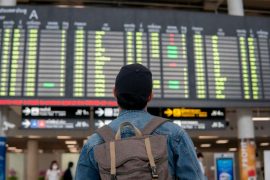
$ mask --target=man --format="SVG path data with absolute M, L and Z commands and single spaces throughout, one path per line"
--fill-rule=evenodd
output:
M 204 156 L 203 155 L 200 151 L 199 153 L 198 151 L 197 156 L 201 170 L 203 174 L 204 176 L 205 174 L 205 169 L 203 163 Z
M 68 164 L 68 168 L 67 169 L 64 173 L 63 178 L 63 180 L 73 180 L 72 173 L 71 174 L 71 169 L 73 166 L 73 162 L 69 162 Z
M 146 111 L 148 101 L 149 103 L 153 97 L 152 90 L 152 74 L 147 68 L 139 64 L 133 64 L 122 67 L 116 78 L 114 91 L 114 95 L 117 101 L 120 111 L 118 118 L 108 125 L 116 132 L 120 124 L 126 121 L 128 121 L 140 129 L 143 129 L 146 124 L 154 117 Z M 195 153 L 193 143 L 185 131 L 180 127 L 170 122 L 166 122 L 154 131 L 154 134 L 168 135 L 167 144 L 169 167 L 169 171 L 172 176 L 182 180 L 202 180 L 203 176 Z M 78 163 L 76 175 L 76 180 L 96 180 L 100 179 L 98 165 L 94 157 L 95 147 L 105 141 L 96 133 L 89 138 L 88 142 L 84 145 Z M 135 134 L 131 131 L 125 131 L 121 133 L 122 138 L 129 137 Z

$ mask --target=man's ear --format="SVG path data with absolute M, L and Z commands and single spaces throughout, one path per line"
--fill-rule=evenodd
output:
M 148 98 L 148 102 L 149 102 L 153 99 L 154 95 L 152 91 L 150 95 Z

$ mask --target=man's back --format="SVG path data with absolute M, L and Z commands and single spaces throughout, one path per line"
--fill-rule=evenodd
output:
M 71 169 L 69 168 L 64 172 L 63 179 L 64 180 L 72 180 L 73 179 L 72 176 Z
M 180 179 L 183 180 L 187 179 L 198 180 L 202 179 L 202 175 L 200 169 L 194 150 L 193 144 L 187 134 L 181 128 L 174 124 L 170 122 L 165 123 L 155 130 L 153 134 L 159 134 L 168 136 L 167 142 L 168 152 L 169 169 L 171 175 Z M 76 176 L 76 180 L 85 180 L 89 179 L 93 180 L 100 179 L 99 174 L 98 167 L 97 163 L 94 158 L 94 152 L 96 145 L 100 144 L 104 142 L 99 135 L 93 134 L 83 148 L 78 164 Z M 127 111 L 125 110 L 120 113 L 119 117 L 110 123 L 109 126 L 116 132 L 119 127 L 121 123 L 128 121 L 138 128 L 143 129 L 146 124 L 154 117 L 145 111 L 139 110 L 133 110 Z M 121 134 L 123 138 L 133 136 L 133 132 L 129 129 L 124 129 Z

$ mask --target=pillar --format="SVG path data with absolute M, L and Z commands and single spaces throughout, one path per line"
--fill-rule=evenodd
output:
M 238 16 L 244 16 L 243 0 L 227 0 L 228 8 L 228 14 Z
M 240 175 L 240 179 L 243 180 L 251 180 L 256 179 L 256 151 L 255 142 L 254 138 L 255 138 L 254 128 L 254 124 L 252 120 L 252 111 L 249 109 L 239 109 L 237 110 L 237 114 L 238 122 L 237 120 L 238 132 L 238 137 L 240 141 L 239 146 L 239 159 Z
M 27 173 L 27 180 L 37 180 L 38 178 L 38 141 L 34 140 L 29 140 L 27 143 L 27 167 L 26 165 Z
M 255 138 L 254 128 L 254 124 L 252 120 L 252 111 L 249 109 L 238 109 L 237 113 L 238 139 L 240 140 L 239 151 L 239 155 L 240 179 L 243 180 L 251 180 L 256 179 L 256 150 L 254 138 Z M 244 13 L 243 0 L 227 0 L 228 7 L 228 11 L 229 15 L 240 16 L 244 16 Z
M 238 109 L 237 112 L 238 123 L 237 121 L 238 129 L 238 138 L 241 139 L 254 139 L 255 135 L 254 130 L 254 124 L 252 120 L 252 111 L 248 109 Z
M 0 0 L 0 6 L 16 6 L 17 0 Z
M 7 116 L 8 112 L 6 107 L 0 107 L 0 136 L 4 136 L 5 138 L 6 135 L 4 129 L 4 122 L 7 121 Z

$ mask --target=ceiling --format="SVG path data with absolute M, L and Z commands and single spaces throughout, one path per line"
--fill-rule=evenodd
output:
M 44 4 L 79 5 L 91 5 L 114 6 L 126 6 L 156 8 L 173 8 L 190 10 L 199 11 L 207 11 L 219 13 L 227 13 L 227 0 L 131 0 L 133 1 L 125 0 L 17 0 L 18 4 L 40 4 L 40 5 Z M 270 16 L 270 0 L 243 0 L 245 9 L 245 15 L 261 15 Z

